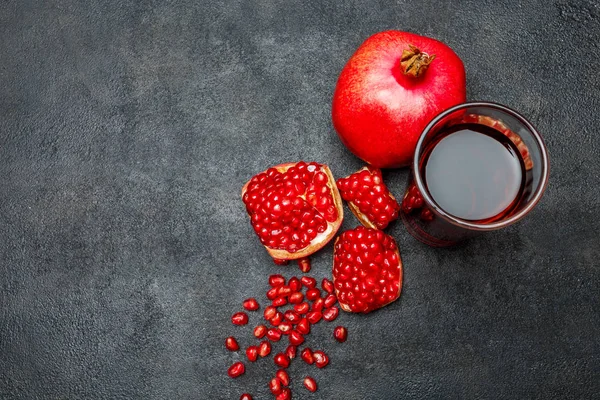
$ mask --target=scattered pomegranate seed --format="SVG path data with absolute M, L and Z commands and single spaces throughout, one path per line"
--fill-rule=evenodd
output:
M 311 365 L 314 363 L 314 359 L 313 354 L 310 348 L 306 348 L 301 351 L 301 357 L 307 364 Z
M 246 313 L 242 312 L 236 312 L 231 318 L 231 320 L 234 325 L 246 325 L 248 322 L 248 317 Z
M 277 312 L 277 309 L 273 306 L 267 306 L 264 311 L 263 314 L 265 320 L 269 321 L 274 317 Z
M 434 215 L 431 210 L 427 208 L 423 208 L 420 214 L 420 218 L 422 221 L 429 222 L 433 220 L 434 219 Z
M 240 400 L 253 400 L 253 398 L 250 394 L 246 393 L 245 393 L 241 395 Z
M 285 297 L 276 297 L 272 302 L 272 306 L 275 307 L 280 307 L 285 305 L 289 302 L 288 301 Z
M 290 360 L 296 357 L 297 351 L 297 347 L 293 345 L 290 345 L 286 348 L 285 353 L 290 359 Z
M 316 287 L 317 281 L 316 283 L 316 279 L 307 276 L 303 276 L 301 279 L 302 284 L 309 289 Z
M 306 298 L 311 301 L 313 301 L 320 297 L 321 295 L 321 293 L 319 289 L 317 288 L 311 288 L 313 289 L 308 289 L 306 293 Z
M 266 292 L 266 296 L 269 300 L 273 300 L 277 298 L 279 289 L 278 287 L 273 287 L 275 288 L 272 288 Z
M 279 331 L 284 335 L 288 335 L 292 331 L 293 327 L 291 323 L 286 321 L 283 322 L 278 325 L 278 327 Z
M 328 365 L 329 361 L 329 359 L 327 355 L 323 352 L 319 350 L 313 352 L 313 356 L 315 363 L 315 365 L 319 368 L 323 368 Z
M 322 317 L 322 316 L 321 312 L 316 311 L 312 311 L 308 313 L 307 312 L 307 317 L 308 321 L 312 324 L 315 324 L 319 322 Z
M 270 354 L 271 350 L 271 346 L 270 342 L 266 341 L 262 341 L 264 342 L 261 342 L 258 349 L 258 353 L 260 357 L 265 357 Z
M 247 310 L 250 311 L 254 311 L 259 309 L 259 305 L 256 299 L 254 298 L 248 298 L 250 299 L 246 299 L 243 303 L 243 307 Z
M 317 389 L 317 385 L 315 380 L 311 377 L 308 376 L 304 379 L 303 383 L 307 390 L 308 390 L 311 392 L 315 392 Z
M 347 330 L 344 326 L 338 326 L 334 329 L 333 334 L 335 340 L 341 343 L 345 342 L 347 339 Z
M 271 318 L 270 323 L 274 326 L 278 326 L 283 320 L 283 313 L 277 311 L 273 317 Z
M 325 290 L 327 293 L 332 294 L 334 291 L 334 287 L 333 282 L 327 279 L 328 278 L 323 278 L 321 286 L 323 290 Z
M 271 392 L 273 395 L 277 395 L 281 393 L 282 390 L 281 383 L 277 377 L 275 377 L 271 379 L 269 383 L 269 388 Z
M 231 378 L 235 378 L 245 373 L 245 365 L 241 362 L 237 362 L 232 365 L 229 368 L 227 373 Z
M 285 285 L 286 279 L 282 275 L 278 274 L 274 274 L 269 276 L 269 285 L 274 288 L 277 287 Z
M 283 387 L 281 392 L 276 396 L 276 400 L 290 400 L 291 398 L 291 391 L 289 388 L 285 387 Z
M 298 292 L 301 290 L 302 286 L 302 284 L 299 278 L 295 277 L 293 277 L 288 281 L 288 285 L 292 292 Z
M 272 328 L 274 329 L 268 329 L 266 335 L 269 340 L 273 342 L 276 342 L 280 340 L 282 335 L 280 331 L 278 329 Z
M 303 314 L 307 313 L 310 309 L 310 305 L 306 302 L 301 302 L 303 303 L 296 304 L 293 306 L 294 310 L 299 314 Z
M 239 350 L 239 345 L 235 338 L 233 337 L 227 337 L 225 341 L 225 347 L 230 351 L 235 351 Z
M 246 350 L 246 355 L 249 361 L 252 362 L 256 361 L 258 357 L 258 347 L 256 346 L 249 346 Z
M 310 324 L 307 318 L 302 318 L 298 323 L 296 326 L 296 330 L 300 333 L 304 335 L 309 334 L 310 332 Z
M 333 306 L 337 301 L 337 299 L 335 295 L 334 294 L 330 294 L 325 298 L 324 302 L 324 306 L 325 308 L 329 308 Z
M 289 296 L 292 292 L 291 288 L 288 286 L 284 286 L 286 285 L 278 287 L 278 296 L 282 296 L 285 297 Z
M 298 346 L 304 343 L 305 339 L 303 335 L 299 332 L 296 330 L 292 330 L 289 335 L 288 339 L 291 345 Z
M 286 368 L 288 367 L 290 363 L 290 359 L 286 354 L 282 353 L 279 353 L 274 356 L 274 363 L 278 366 L 282 368 Z
M 302 302 L 304 298 L 304 295 L 300 292 L 293 292 L 288 298 L 289 303 L 292 304 L 297 304 Z
M 287 310 L 284 314 L 284 318 L 293 324 L 295 324 L 299 322 L 302 319 L 300 315 L 294 311 L 292 310 Z
M 324 299 L 320 297 L 319 297 L 313 302 L 312 307 L 312 311 L 322 311 L 324 307 Z
M 289 264 L 289 260 L 281 259 L 273 259 L 274 263 L 277 265 L 284 266 Z
M 260 339 L 264 337 L 266 333 L 267 329 L 268 328 L 264 325 L 259 325 L 254 328 L 254 332 L 253 333 L 256 338 Z
M 338 317 L 339 311 L 338 307 L 333 306 L 333 307 L 328 308 L 323 311 L 323 319 L 329 322 L 334 320 Z
M 289 386 L 290 381 L 288 373 L 283 369 L 279 369 L 276 373 L 276 376 L 279 380 L 283 386 Z
M 298 262 L 299 269 L 304 273 L 308 273 L 311 269 L 311 264 L 309 259 L 307 258 L 302 258 L 304 259 L 299 259 Z

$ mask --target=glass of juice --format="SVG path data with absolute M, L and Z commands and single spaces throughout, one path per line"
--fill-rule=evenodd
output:
M 542 139 L 536 130 L 524 117 L 507 107 L 498 104 L 485 102 L 474 102 L 457 105 L 443 112 L 430 122 L 423 132 L 417 144 L 407 189 L 402 200 L 401 216 L 409 232 L 417 239 L 431 246 L 440 247 L 450 246 L 482 232 L 500 229 L 517 222 L 530 212 L 539 201 L 547 185 L 549 172 L 549 163 L 547 151 Z

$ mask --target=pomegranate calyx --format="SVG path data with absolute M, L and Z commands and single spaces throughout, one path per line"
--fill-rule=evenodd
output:
M 409 49 L 403 50 L 400 63 L 403 73 L 411 77 L 416 78 L 423 74 L 427 69 L 436 56 L 435 54 L 430 55 L 421 51 L 416 46 L 409 44 Z

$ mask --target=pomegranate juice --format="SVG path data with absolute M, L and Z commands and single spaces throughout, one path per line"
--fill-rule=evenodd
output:
M 526 180 L 524 164 L 519 152 L 513 142 L 500 132 L 484 125 L 468 123 L 452 126 L 429 145 L 426 150 L 420 166 L 428 190 L 435 203 L 446 212 L 464 220 L 483 222 L 491 222 L 508 216 L 515 210 L 522 196 Z

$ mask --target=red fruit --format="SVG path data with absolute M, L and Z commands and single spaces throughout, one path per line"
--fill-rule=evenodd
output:
M 327 355 L 323 352 L 319 350 L 313 352 L 313 356 L 315 364 L 318 368 L 324 368 L 329 363 L 329 359 Z
M 343 219 L 343 211 L 341 199 L 334 179 L 328 167 L 323 164 L 299 162 L 278 165 L 256 175 L 242 187 L 242 197 L 255 232 L 271 257 L 280 260 L 303 259 L 325 246 L 333 237 L 339 228 Z
M 288 339 L 291 345 L 298 346 L 305 342 L 304 336 L 301 333 L 296 330 L 292 330 L 289 335 Z
M 256 346 L 249 346 L 246 350 L 246 355 L 249 361 L 252 362 L 256 361 L 258 357 L 258 347 Z
M 302 258 L 304 259 L 299 259 L 298 262 L 299 269 L 304 273 L 306 273 L 310 272 L 311 268 L 311 264 L 309 259 L 307 258 Z
M 274 307 L 280 307 L 285 305 L 289 302 L 288 301 L 285 297 L 277 297 L 277 298 L 273 300 L 272 305 Z
M 292 359 L 296 357 L 297 350 L 296 346 L 292 345 L 290 345 L 286 348 L 285 353 L 290 359 Z
M 274 329 L 268 329 L 266 335 L 266 336 L 270 341 L 275 342 L 279 341 L 280 340 L 282 335 L 280 331 L 278 329 L 272 328 Z
M 239 345 L 235 338 L 233 337 L 227 337 L 225 343 L 225 347 L 230 351 L 235 351 L 239 350 Z
M 277 265 L 284 266 L 289 264 L 289 260 L 275 259 L 273 259 L 274 263 Z
M 342 142 L 356 155 L 367 163 L 379 168 L 394 168 L 408 165 L 412 159 L 418 138 L 427 124 L 440 112 L 466 100 L 465 70 L 462 61 L 447 45 L 433 39 L 401 31 L 385 31 L 371 36 L 357 50 L 342 70 L 333 95 L 332 116 L 334 126 Z
M 431 210 L 427 208 L 423 208 L 421 211 L 420 215 L 420 219 L 423 221 L 428 222 L 432 221 L 434 218 L 434 216 Z
M 303 302 L 299 304 L 295 304 L 293 308 L 299 314 L 304 314 L 310 310 L 310 306 L 307 302 Z
M 378 168 L 370 167 L 365 167 L 349 176 L 338 180 L 337 184 L 343 199 L 348 202 L 348 206 L 352 212 L 363 225 L 370 228 L 383 229 L 387 227 L 389 223 L 397 219 L 399 215 L 400 206 L 395 198 L 389 191 L 382 178 L 381 172 Z
M 324 307 L 324 302 L 325 302 L 323 298 L 319 297 L 313 302 L 312 306 L 312 310 L 315 311 L 322 311 L 322 310 Z
M 287 286 L 283 285 L 285 286 L 280 286 L 278 289 L 278 296 L 286 297 L 290 295 L 292 292 L 291 288 L 288 286 Z
M 311 277 L 305 276 L 304 275 L 301 279 L 302 284 L 309 289 L 314 288 L 316 285 L 316 279 Z
M 325 308 L 329 308 L 333 306 L 337 301 L 337 299 L 335 295 L 333 294 L 329 294 L 324 300 L 324 304 Z
M 297 292 L 293 293 L 288 297 L 289 303 L 293 304 L 297 304 L 302 302 L 304 298 L 304 295 L 300 292 Z
M 246 313 L 242 312 L 236 312 L 231 318 L 231 320 L 234 325 L 244 325 L 248 323 L 248 317 Z
M 274 326 L 278 326 L 283 320 L 283 313 L 277 311 L 270 321 L 270 323 Z
M 263 314 L 265 320 L 269 321 L 274 317 L 277 312 L 277 309 L 273 306 L 267 306 L 264 311 Z
M 286 368 L 288 367 L 290 363 L 290 359 L 286 354 L 282 353 L 279 353 L 275 355 L 274 360 L 275 364 L 280 367 L 282 368 Z
M 232 365 L 229 368 L 227 373 L 231 378 L 235 378 L 245 373 L 245 365 L 241 362 L 237 362 Z
M 285 370 L 283 369 L 281 369 L 276 372 L 276 376 L 279 380 L 283 386 L 289 386 L 290 381 L 289 376 Z
M 265 357 L 270 354 L 271 350 L 271 346 L 270 342 L 266 341 L 262 341 L 264 342 L 261 342 L 258 348 L 258 353 L 260 357 Z
M 277 377 L 275 377 L 271 379 L 269 383 L 269 388 L 273 395 L 277 395 L 281 393 L 282 387 L 281 388 L 281 383 Z
M 304 335 L 309 334 L 310 332 L 310 324 L 307 318 L 302 318 L 298 323 L 296 326 L 296 330 L 300 333 Z
M 319 322 L 322 317 L 322 313 L 318 311 L 312 311 L 308 313 L 307 314 L 308 323 L 309 321 L 311 324 L 315 324 Z
M 302 318 L 301 317 L 299 314 L 292 310 L 287 310 L 284 314 L 284 318 L 288 321 L 294 324 L 298 323 Z
M 288 285 L 291 290 L 293 292 L 291 293 L 298 292 L 302 289 L 302 283 L 300 279 L 296 277 L 293 277 L 289 280 Z
M 279 331 L 284 335 L 286 335 L 290 334 L 293 328 L 292 324 L 289 322 L 285 321 L 281 323 L 278 326 Z
M 254 328 L 254 336 L 260 339 L 264 337 L 267 331 L 267 327 L 264 325 L 259 325 Z
M 307 364 L 312 365 L 314 362 L 314 357 L 312 352 L 310 348 L 306 348 L 301 351 L 301 357 Z
M 424 206 L 424 201 L 422 196 L 420 192 L 415 183 L 412 183 L 409 187 L 404 196 L 402 203 L 402 208 L 403 212 L 408 214 L 415 210 L 419 209 Z
M 317 288 L 311 288 L 313 289 L 308 289 L 306 292 L 306 298 L 311 301 L 313 301 L 321 296 L 321 293 L 319 289 Z
M 275 287 L 273 288 L 272 288 L 266 292 L 266 296 L 269 300 L 273 300 L 277 298 L 279 293 L 279 287 Z
M 243 306 L 246 310 L 250 311 L 254 311 L 258 309 L 259 307 L 259 305 L 256 299 L 254 298 L 249 298 L 243 302 Z
M 334 293 L 334 287 L 333 282 L 326 278 L 323 278 L 321 285 L 322 289 L 326 291 L 326 292 L 330 294 Z
M 246 393 L 245 393 L 241 395 L 240 400 L 253 400 L 253 398 L 250 394 Z
M 334 247 L 333 279 L 338 301 L 344 311 L 366 313 L 382 307 L 394 301 L 400 296 L 402 277 L 402 264 L 395 240 L 381 231 L 360 226 L 352 230 L 346 231 L 339 236 Z
M 276 400 L 289 400 L 292 398 L 291 395 L 291 391 L 289 388 L 285 387 L 283 387 L 281 392 L 276 396 Z
M 269 285 L 274 288 L 285 285 L 286 279 L 282 275 L 278 274 L 274 274 L 269 276 Z
M 344 326 L 338 326 L 334 329 L 333 334 L 335 340 L 341 343 L 345 342 L 347 339 L 347 330 Z
M 311 391 L 309 392 L 314 392 L 317 390 L 317 386 L 316 382 L 312 377 L 308 376 L 304 379 L 303 383 L 307 390 Z
M 339 309 L 337 307 L 333 306 L 324 310 L 322 314 L 323 315 L 323 319 L 329 322 L 332 321 L 336 319 L 339 313 Z

